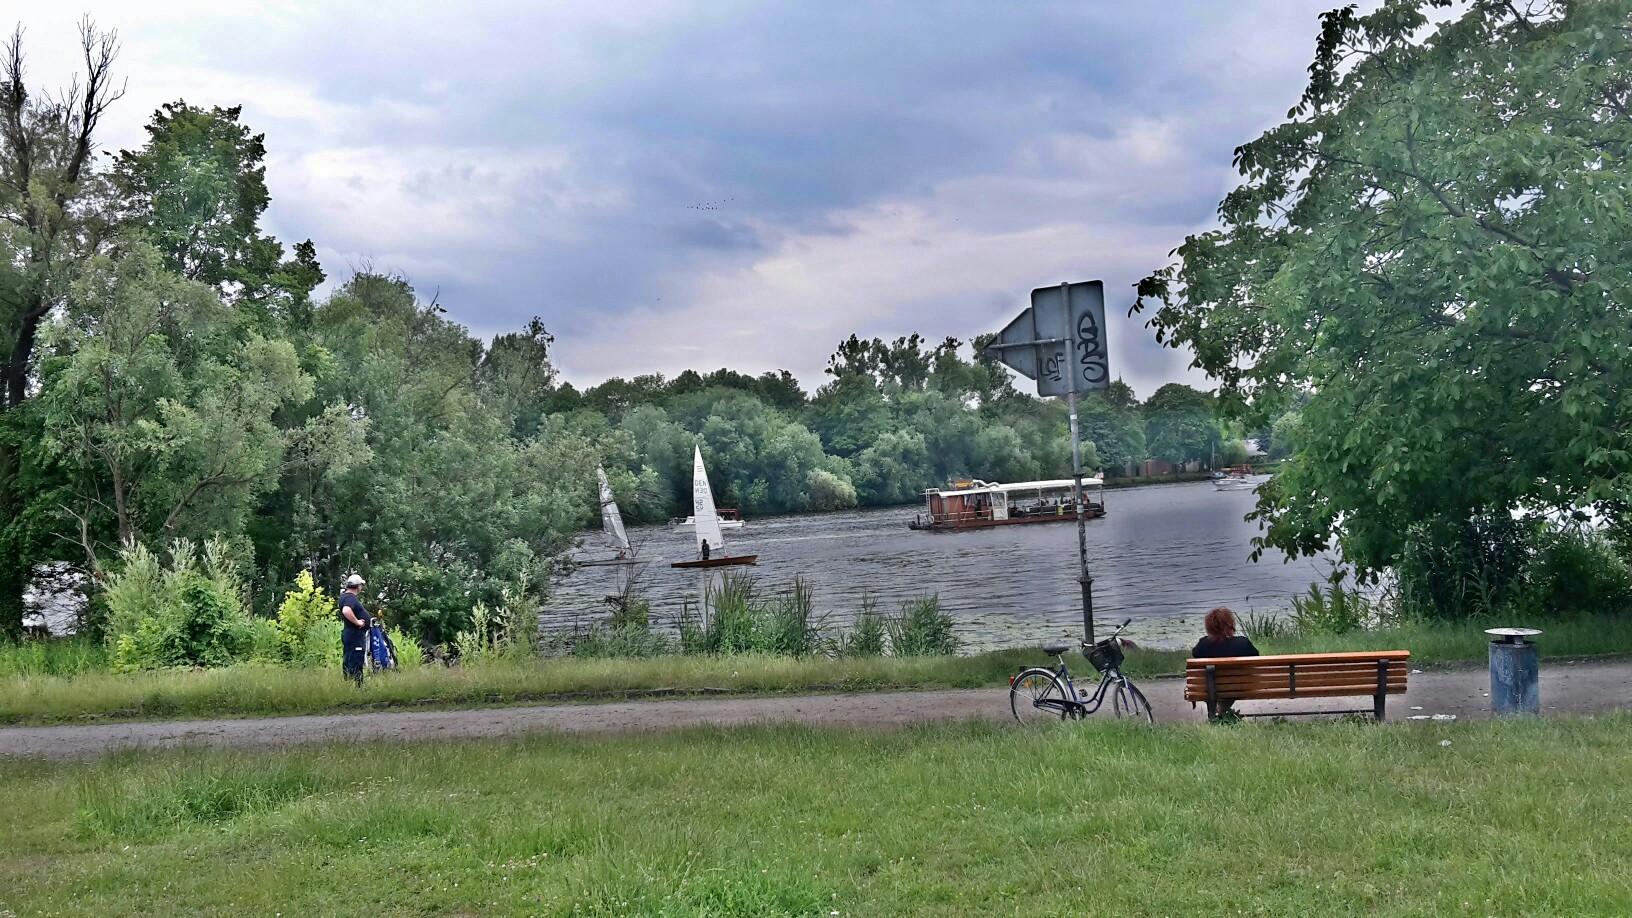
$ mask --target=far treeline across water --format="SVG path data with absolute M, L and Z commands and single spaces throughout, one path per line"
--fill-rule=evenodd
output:
M 223 610 L 264 620 L 289 594 L 326 596 L 355 569 L 384 597 L 392 623 L 435 645 L 489 621 L 475 609 L 502 609 L 525 620 L 547 595 L 555 562 L 597 515 L 596 467 L 604 466 L 619 504 L 634 520 L 659 520 L 686 510 L 692 448 L 700 444 L 720 503 L 751 515 L 903 502 L 956 474 L 1011 481 L 1068 474 L 1065 409 L 1014 389 L 1009 374 L 956 339 L 843 340 L 832 355 L 824 385 L 807 393 L 788 372 L 651 375 L 578 389 L 558 381 L 543 320 L 482 342 L 399 277 L 363 271 L 317 297 L 326 274 L 309 239 L 288 246 L 264 232 L 266 141 L 232 108 L 168 104 L 152 114 L 144 145 L 109 156 L 96 152 L 102 118 L 121 96 L 116 40 L 87 23 L 78 93 L 70 106 L 28 83 L 20 28 L 0 64 L 0 494 L 0 636 L 19 635 L 29 580 L 49 564 L 83 571 L 91 590 L 86 631 L 140 644 L 192 632 L 154 617 L 160 592 L 190 616 Z M 1166 385 L 1141 402 L 1122 384 L 1084 400 L 1085 464 L 1113 475 L 1145 459 L 1238 461 L 1232 444 L 1250 433 L 1285 463 L 1257 500 L 1264 543 L 1296 556 L 1332 554 L 1346 575 L 1398 585 L 1398 614 L 1451 618 L 1512 612 L 1628 609 L 1628 508 L 1632 503 L 1632 174 L 1632 103 L 1625 76 L 1632 35 L 1625 3 L 1477 4 L 1430 29 L 1426 3 L 1402 2 L 1365 16 L 1348 7 L 1324 17 L 1307 91 L 1281 124 L 1234 151 L 1242 182 L 1219 206 L 1219 228 L 1189 238 L 1136 290 L 1158 340 L 1192 350 L 1217 392 Z

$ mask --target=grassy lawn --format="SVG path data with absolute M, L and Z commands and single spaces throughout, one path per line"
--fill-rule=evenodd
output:
M 465 668 L 425 667 L 371 677 L 361 691 L 344 682 L 336 670 L 298 670 L 250 665 L 213 670 L 110 674 L 85 663 L 72 675 L 30 674 L 21 651 L 11 649 L 17 656 L 9 673 L 0 648 L 0 722 L 56 722 L 88 719 L 134 719 L 278 715 L 418 706 L 462 706 L 604 699 L 668 693 L 783 693 L 1000 686 L 1021 667 L 1049 661 L 1036 648 L 999 651 L 959 657 L 828 659 L 795 659 L 760 656 L 680 656 L 619 660 L 570 658 L 510 661 Z M 1406 648 L 1418 666 L 1486 660 L 1486 639 L 1479 625 L 1417 625 L 1385 631 L 1258 641 L 1264 653 Z M 1632 615 L 1543 622 L 1542 653 L 1552 657 L 1632 652 Z M 1128 652 L 1126 670 L 1142 678 L 1181 671 L 1185 652 L 1141 649 Z M 66 657 L 71 646 L 52 651 Z M 1079 657 L 1073 666 L 1087 670 Z
M 254 755 L 200 752 L 122 754 L 91 765 L 0 763 L 0 778 L 15 804 L 0 811 L 0 914 L 519 914 L 823 915 L 1154 914 L 1632 914 L 1625 868 L 1632 846 L 1632 715 L 1588 719 L 1383 727 L 1354 723 L 1147 728 L 1099 721 L 1034 731 L 966 724 L 881 733 L 785 728 L 710 730 L 604 738 L 552 737 L 446 745 L 332 747 Z

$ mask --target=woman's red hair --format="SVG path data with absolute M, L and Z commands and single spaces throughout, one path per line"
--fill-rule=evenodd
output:
M 1207 635 L 1214 640 L 1222 641 L 1234 637 L 1236 633 L 1236 621 L 1233 613 L 1228 607 L 1218 607 L 1211 610 L 1205 617 L 1204 626 Z

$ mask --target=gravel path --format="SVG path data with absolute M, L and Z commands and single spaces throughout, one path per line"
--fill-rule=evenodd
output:
M 0 728 L 0 757 L 82 760 L 123 749 L 194 746 L 245 749 L 263 749 L 322 742 L 394 741 L 399 742 L 497 737 L 537 732 L 602 733 L 767 723 L 788 723 L 865 728 L 894 728 L 929 722 L 975 719 L 1009 720 L 1007 689 L 996 689 L 657 700 L 613 703 L 210 720 L 109 723 L 100 725 Z M 1541 696 L 1544 713 L 1587 713 L 1632 707 L 1632 661 L 1574 662 L 1542 661 Z M 1391 721 L 1450 714 L 1462 720 L 1489 717 L 1488 673 L 1482 668 L 1412 673 L 1408 694 L 1389 698 L 1388 715 Z M 1204 720 L 1203 712 L 1182 700 L 1182 679 L 1166 678 L 1142 682 L 1160 723 Z M 1242 703 L 1245 712 L 1370 707 L 1367 698 Z

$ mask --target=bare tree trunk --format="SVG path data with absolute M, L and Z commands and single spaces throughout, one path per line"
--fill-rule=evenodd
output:
M 20 535 L 0 528 L 0 640 L 15 640 L 21 637 L 23 630 L 24 597 L 29 577 L 27 555 L 16 542 Z M 14 521 L 22 508 L 18 477 L 18 456 L 15 447 L 8 443 L 0 442 L 0 520 Z

